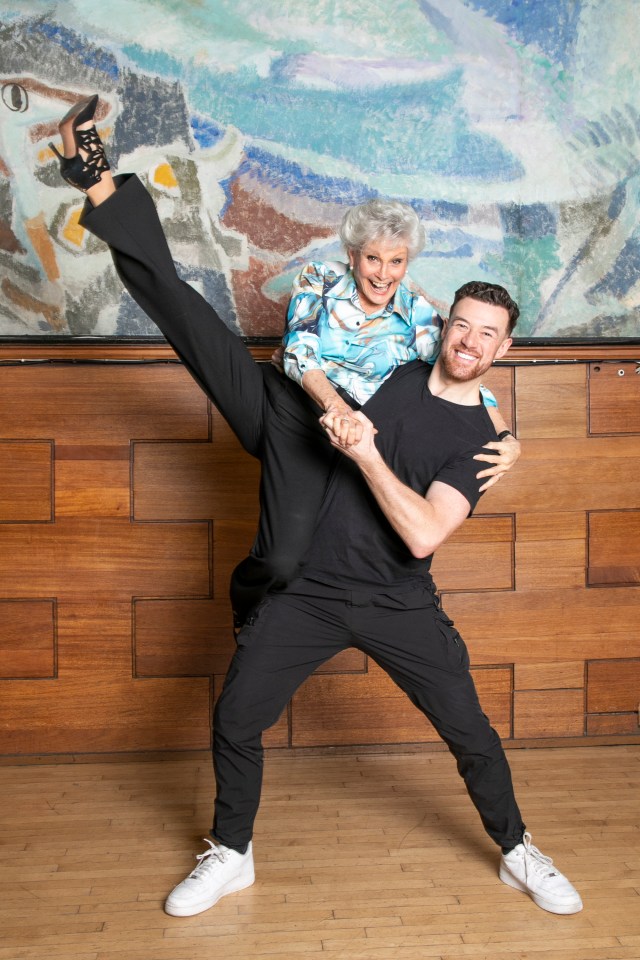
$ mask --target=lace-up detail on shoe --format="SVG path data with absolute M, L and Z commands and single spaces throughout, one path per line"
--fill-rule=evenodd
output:
M 203 840 L 209 845 L 209 849 L 200 854 L 196 855 L 196 859 L 200 862 L 198 864 L 186 879 L 189 880 L 199 880 L 206 879 L 210 874 L 212 870 L 216 869 L 218 863 L 225 863 L 230 852 L 228 848 L 215 844 L 207 838 Z
M 541 909 L 558 914 L 571 914 L 582 910 L 582 902 L 579 894 L 565 876 L 555 867 L 551 858 L 542 854 L 540 850 L 532 844 L 530 834 L 526 831 L 521 843 L 502 857 L 499 876 L 502 881 L 516 889 L 527 893 Z
M 172 890 L 165 904 L 165 910 L 169 915 L 182 917 L 195 915 L 213 906 L 222 896 L 239 891 L 254 883 L 254 867 L 251 843 L 244 854 L 204 838 L 208 848 L 196 857 L 198 864 L 186 878 Z
M 523 838 L 523 845 L 525 849 L 524 863 L 526 874 L 535 873 L 542 878 L 560 876 L 559 871 L 553 868 L 553 862 L 552 858 L 542 854 L 540 850 L 531 843 L 532 838 L 529 833 L 525 832 Z

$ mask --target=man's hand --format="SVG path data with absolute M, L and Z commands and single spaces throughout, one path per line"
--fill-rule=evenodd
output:
M 332 445 L 339 449 L 356 462 L 361 464 L 372 458 L 380 458 L 373 439 L 377 431 L 372 422 L 360 411 L 354 411 L 345 404 L 347 412 L 336 412 L 329 410 L 320 418 L 320 422 L 325 429 Z
M 494 451 L 490 454 L 484 453 L 477 454 L 474 458 L 494 465 L 489 468 L 485 469 L 476 474 L 477 479 L 489 478 L 480 488 L 480 492 L 485 491 L 498 482 L 501 478 L 518 460 L 521 454 L 521 445 L 515 437 L 509 437 L 502 441 L 492 441 L 485 444 L 483 449 Z
M 333 445 L 345 449 L 359 443 L 363 435 L 363 424 L 360 413 L 356 412 L 338 397 L 336 401 L 331 403 L 319 421 L 325 429 Z

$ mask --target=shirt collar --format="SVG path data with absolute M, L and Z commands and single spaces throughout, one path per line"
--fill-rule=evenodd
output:
M 394 312 L 409 326 L 412 321 L 412 312 L 413 296 L 411 292 L 402 282 L 398 287 L 391 305 L 391 309 L 385 308 L 389 313 Z M 328 291 L 330 298 L 355 301 L 357 290 L 354 275 L 349 267 L 346 271 Z

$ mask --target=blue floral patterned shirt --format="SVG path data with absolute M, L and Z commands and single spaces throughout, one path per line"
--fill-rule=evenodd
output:
M 309 262 L 294 279 L 287 317 L 287 327 L 283 340 L 285 373 L 300 384 L 305 371 L 321 369 L 331 382 L 342 387 L 360 404 L 364 404 L 399 365 L 418 358 L 433 363 L 438 356 L 441 336 L 442 320 L 425 298 L 401 282 L 392 300 L 377 313 L 367 317 L 360 304 L 354 276 L 347 264 L 336 262 Z M 481 391 L 485 406 L 498 406 L 493 394 L 482 386 Z

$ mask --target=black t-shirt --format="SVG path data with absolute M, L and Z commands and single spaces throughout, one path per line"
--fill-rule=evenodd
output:
M 432 366 L 418 359 L 400 367 L 361 408 L 378 430 L 376 445 L 386 463 L 401 481 L 423 497 L 434 479 L 456 488 L 468 501 L 471 513 L 480 496 L 479 488 L 484 481 L 476 479 L 476 473 L 483 468 L 482 462 L 472 459 L 486 442 L 497 439 L 497 434 L 483 404 L 464 406 L 433 396 L 427 387 Z M 343 455 L 330 479 L 320 513 L 312 544 L 306 556 L 301 576 L 337 585 L 397 586 L 416 578 L 428 578 L 432 558 L 415 559 L 387 520 L 354 462 Z

